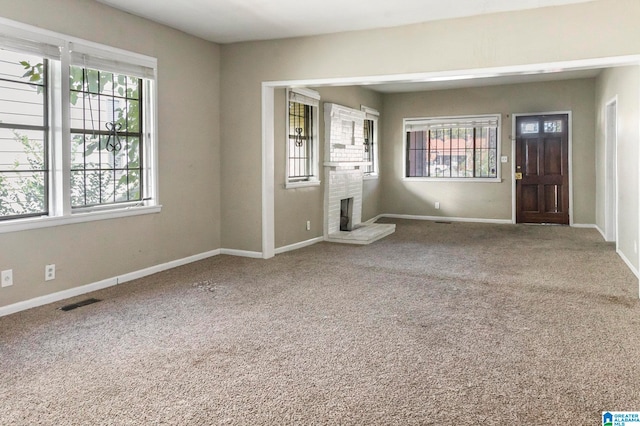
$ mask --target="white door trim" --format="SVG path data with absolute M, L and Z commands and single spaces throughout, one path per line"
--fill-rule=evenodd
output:
M 616 250 L 618 250 L 618 200 L 619 196 L 618 191 L 618 165 L 617 154 L 618 124 L 617 115 L 618 95 L 605 104 L 605 110 L 605 210 L 605 241 L 616 243 Z M 615 122 L 611 123 L 610 109 L 611 107 L 614 115 Z M 611 124 L 613 126 L 610 130 Z
M 275 256 L 275 169 L 274 164 L 275 160 L 274 147 L 275 143 L 274 130 L 274 124 L 275 117 L 274 113 L 275 87 L 264 83 L 262 85 L 262 198 L 262 258 L 267 259 Z

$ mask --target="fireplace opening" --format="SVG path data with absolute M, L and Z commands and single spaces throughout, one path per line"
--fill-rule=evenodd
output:
M 345 199 L 342 199 L 340 205 L 340 231 L 353 231 L 353 197 Z

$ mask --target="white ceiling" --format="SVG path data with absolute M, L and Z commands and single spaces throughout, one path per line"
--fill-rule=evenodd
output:
M 306 0 L 96 0 L 118 9 L 161 23 L 207 40 L 222 44 L 246 41 L 276 39 L 397 26 L 415 23 L 502 12 L 587 2 L 596 0 L 326 0 L 319 1 Z M 402 80 L 361 81 L 353 84 L 364 84 L 373 90 L 386 93 L 438 90 L 594 77 L 605 67 L 612 64 L 603 63 L 584 66 L 559 68 L 555 66 L 530 72 L 504 72 L 483 74 L 474 71 L 472 75 L 450 75 Z
M 306 0 L 97 0 L 100 2 L 131 13 L 178 29 L 201 38 L 219 43 L 274 39 L 397 26 L 415 23 L 507 11 L 585 2 L 594 0 L 324 0 L 320 1 Z

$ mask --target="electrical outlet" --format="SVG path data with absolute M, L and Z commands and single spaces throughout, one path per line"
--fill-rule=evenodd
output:
M 1 282 L 1 287 L 5 287 L 12 286 L 13 284 L 12 269 L 8 269 L 10 270 L 5 270 L 1 272 L 0 278 Z
M 440 209 L 440 203 L 441 202 L 437 201 L 435 203 L 435 209 Z
M 50 264 L 45 266 L 45 281 L 55 280 L 55 264 Z
M 311 230 L 311 223 L 312 222 L 308 221 L 306 223 L 306 230 L 309 231 Z

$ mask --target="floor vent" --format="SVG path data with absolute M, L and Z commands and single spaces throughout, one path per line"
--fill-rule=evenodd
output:
M 450 224 L 453 222 L 449 221 L 435 221 L 436 224 Z
M 102 300 L 94 298 L 90 298 L 85 300 L 64 306 L 60 308 L 58 309 L 64 311 L 69 311 L 77 308 L 80 307 L 92 304 L 100 301 Z

